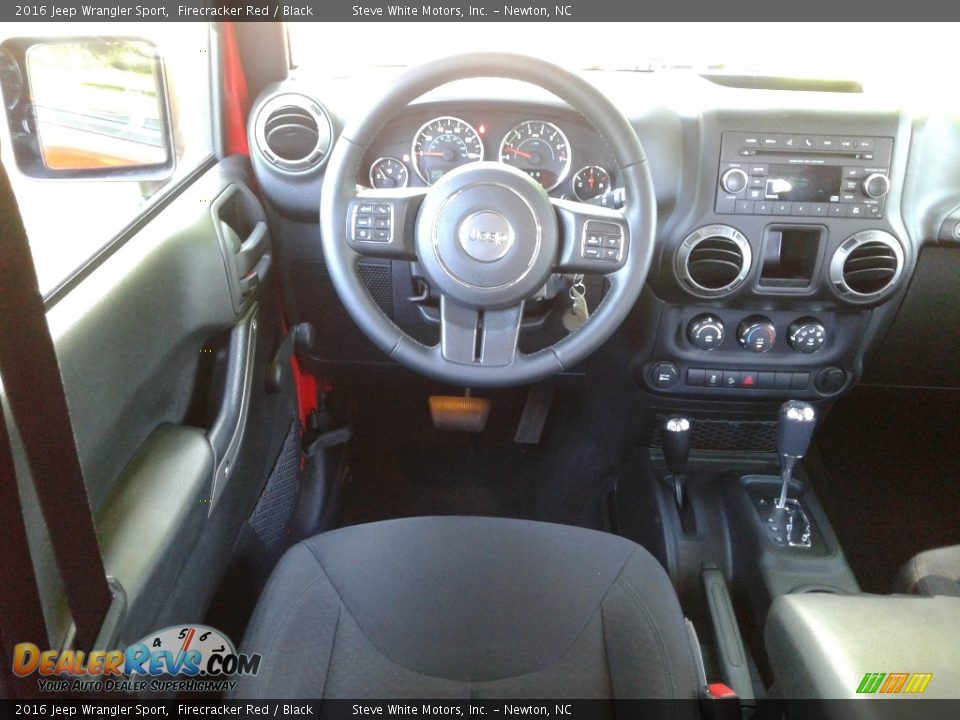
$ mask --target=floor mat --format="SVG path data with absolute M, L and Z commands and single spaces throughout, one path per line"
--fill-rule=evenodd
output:
M 483 393 L 494 402 L 485 432 L 478 434 L 438 431 L 432 427 L 426 401 L 430 389 L 419 384 L 394 389 L 385 395 L 365 392 L 367 403 L 359 408 L 350 456 L 350 479 L 346 489 L 341 525 L 350 525 L 400 517 L 431 515 L 479 515 L 533 519 L 605 529 L 607 525 L 602 495 L 610 488 L 608 464 L 600 461 L 604 457 L 602 429 L 586 427 L 576 394 L 559 389 L 540 445 L 519 445 L 512 441 L 526 396 L 524 390 L 500 390 Z M 371 403 L 372 398 L 390 396 L 390 404 Z
M 837 405 L 818 434 L 819 467 L 814 474 L 826 481 L 816 488 L 852 567 L 864 591 L 889 594 L 895 574 L 906 561 L 922 550 L 960 542 L 960 392 L 909 390 L 863 387 Z

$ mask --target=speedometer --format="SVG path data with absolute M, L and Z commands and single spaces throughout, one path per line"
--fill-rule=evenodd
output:
M 484 151 L 483 143 L 475 128 L 464 120 L 450 116 L 443 116 L 431 120 L 423 125 L 414 137 L 411 154 L 417 174 L 426 184 L 431 185 L 452 169 L 465 164 L 483 159 Z
M 504 136 L 500 149 L 500 161 L 515 166 L 537 181 L 548 191 L 557 187 L 569 173 L 571 162 L 570 144 L 566 136 L 555 124 L 546 121 L 528 120 L 517 125 Z

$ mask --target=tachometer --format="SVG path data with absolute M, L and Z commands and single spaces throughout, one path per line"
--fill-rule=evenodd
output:
M 401 188 L 407 186 L 409 178 L 407 168 L 399 159 L 389 156 L 379 158 L 372 163 L 369 173 L 371 185 L 375 188 Z
M 515 126 L 503 138 L 500 149 L 500 161 L 515 166 L 536 180 L 548 191 L 557 187 L 569 173 L 571 162 L 570 144 L 566 136 L 554 123 L 536 120 L 528 120 Z
M 449 171 L 461 165 L 483 159 L 484 151 L 482 140 L 474 127 L 462 119 L 450 116 L 434 118 L 423 125 L 414 136 L 411 154 L 416 172 L 425 183 L 431 185 Z
M 578 171 L 572 182 L 572 188 L 575 196 L 582 201 L 586 201 L 602 195 L 611 188 L 611 179 L 609 174 L 602 166 L 587 166 Z

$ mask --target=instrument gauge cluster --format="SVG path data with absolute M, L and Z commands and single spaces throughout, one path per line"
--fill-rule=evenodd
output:
M 423 116 L 417 121 L 392 123 L 385 133 L 389 138 L 371 148 L 363 184 L 384 189 L 432 185 L 451 170 L 470 163 L 483 161 L 498 162 L 515 167 L 536 181 L 552 196 L 587 202 L 603 195 L 614 188 L 614 179 L 611 174 L 612 160 L 602 140 L 577 121 L 548 120 L 531 113 L 526 118 L 502 111 L 486 112 L 459 107 L 451 114 L 439 114 L 423 123 Z

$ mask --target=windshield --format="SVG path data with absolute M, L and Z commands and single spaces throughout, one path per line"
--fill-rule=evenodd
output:
M 351 77 L 365 68 L 413 65 L 443 56 L 472 51 L 508 51 L 534 55 L 574 70 L 651 71 L 687 70 L 702 73 L 724 73 L 819 79 L 840 79 L 860 82 L 865 91 L 915 95 L 947 96 L 933 79 L 960 70 L 960 62 L 955 51 L 957 28 L 953 23 L 589 23 L 488 22 L 484 23 L 405 22 L 383 23 L 295 23 L 289 25 L 292 63 L 314 77 Z

